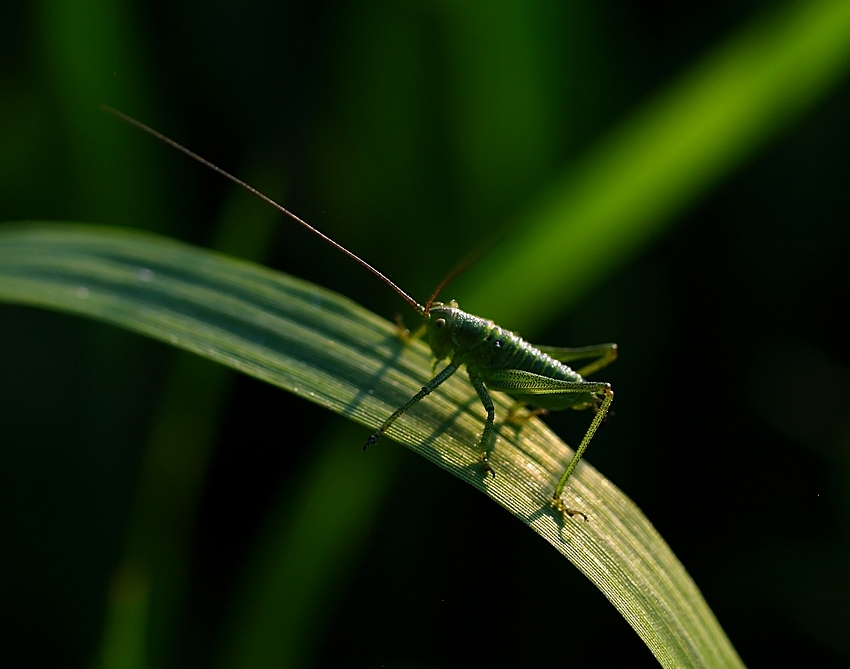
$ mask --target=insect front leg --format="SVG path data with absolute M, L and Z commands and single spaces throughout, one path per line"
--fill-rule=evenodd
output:
M 479 448 L 483 455 L 483 462 L 485 473 L 490 473 L 495 479 L 495 473 L 489 463 L 490 445 L 490 441 L 495 419 L 495 407 L 481 377 L 467 369 L 470 381 L 477 392 L 480 399 L 487 413 L 485 424 L 479 443 Z
M 419 325 L 415 330 L 411 331 L 406 326 L 402 315 L 398 313 L 395 315 L 396 335 L 401 342 L 405 345 L 422 337 L 426 329 L 424 323 Z
M 392 415 L 387 418 L 377 431 L 372 434 L 367 440 L 363 447 L 363 450 L 376 443 L 384 433 L 390 428 L 393 423 L 411 407 L 429 394 L 457 371 L 460 366 L 455 364 L 449 364 L 438 374 L 432 379 L 415 395 L 405 404 L 397 409 Z

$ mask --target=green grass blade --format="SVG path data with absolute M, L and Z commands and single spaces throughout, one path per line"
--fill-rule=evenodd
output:
M 771 11 L 714 50 L 591 151 L 557 180 L 510 229 L 520 231 L 483 260 L 479 269 L 459 279 L 452 292 L 464 296 L 461 306 L 528 335 L 587 293 L 588 289 L 628 258 L 638 254 L 676 220 L 679 213 L 830 91 L 850 68 L 850 4 L 819 0 L 795 3 Z M 474 281 L 478 271 L 487 275 L 487 281 Z
M 368 426 L 376 426 L 431 376 L 430 352 L 421 343 L 402 347 L 389 323 L 342 296 L 299 279 L 150 234 L 114 229 L 55 224 L 8 226 L 0 234 L 0 299 L 83 315 L 123 327 L 202 355 L 274 384 Z M 531 527 L 571 561 L 609 598 L 665 667 L 743 666 L 691 578 L 646 518 L 626 496 L 589 465 L 581 463 L 568 488 L 569 504 L 588 513 L 590 521 L 563 520 L 547 505 L 556 481 L 572 452 L 538 420 L 518 431 L 501 426 L 491 462 L 498 475 L 495 479 L 484 477 L 475 447 L 484 416 L 472 387 L 458 375 L 399 420 L 389 436 L 479 489 Z M 498 415 L 505 416 L 508 398 L 496 397 Z
M 307 667 L 316 666 L 316 649 L 328 641 L 323 631 L 328 623 L 328 606 L 356 573 L 376 528 L 374 519 L 379 513 L 397 476 L 401 453 L 398 448 L 378 449 L 366 457 L 357 446 L 365 431 L 358 426 L 342 421 L 316 447 L 293 481 L 282 493 L 233 591 L 234 601 L 215 667 L 222 669 Z M 344 504 L 329 503 L 329 491 L 333 491 L 334 499 L 346 500 Z

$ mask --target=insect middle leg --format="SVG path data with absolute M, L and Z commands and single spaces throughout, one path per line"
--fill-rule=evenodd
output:
M 487 416 L 482 434 L 479 443 L 479 448 L 483 455 L 483 462 L 485 473 L 490 473 L 495 479 L 495 473 L 489 464 L 490 446 L 490 441 L 494 424 L 495 414 L 495 407 L 481 377 L 467 369 L 469 378 L 471 383 L 477 392 L 480 399 L 487 413 Z
M 550 410 L 538 407 L 533 409 L 528 409 L 528 402 L 516 400 L 509 409 L 506 421 L 520 427 L 534 417 L 541 416 L 548 414 Z

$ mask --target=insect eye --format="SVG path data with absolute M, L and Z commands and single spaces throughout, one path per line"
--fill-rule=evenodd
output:
M 440 318 L 435 321 L 434 326 L 435 328 L 439 329 L 445 326 L 447 324 L 446 323 L 445 319 L 441 318 Z

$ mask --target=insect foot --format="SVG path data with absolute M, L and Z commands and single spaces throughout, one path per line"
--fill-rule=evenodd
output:
M 484 454 L 482 461 L 485 479 L 488 474 L 494 479 L 496 478 L 496 474 L 494 470 L 490 464 L 488 455 Z
M 584 512 L 568 507 L 558 496 L 554 496 L 551 501 L 551 505 L 558 511 L 565 516 L 572 517 L 576 515 L 581 515 L 586 523 L 589 519 Z

